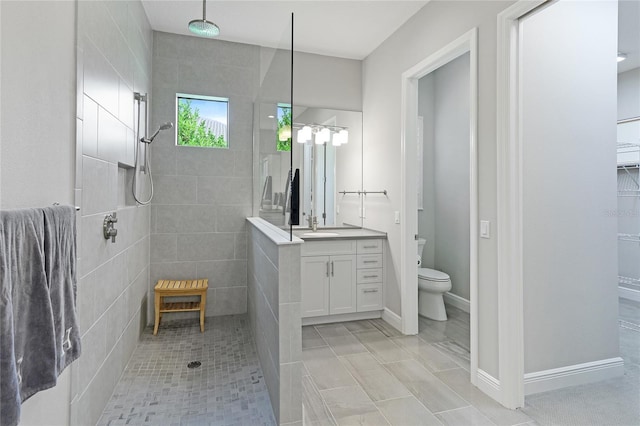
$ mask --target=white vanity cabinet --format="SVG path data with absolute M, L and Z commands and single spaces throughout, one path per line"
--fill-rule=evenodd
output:
M 310 317 L 341 314 L 355 312 L 357 308 L 356 291 L 356 246 L 354 240 L 333 240 L 330 241 L 306 242 L 302 247 L 301 269 L 302 275 L 302 317 Z
M 302 318 L 356 313 L 383 309 L 383 250 L 383 240 L 379 239 L 355 240 L 335 239 L 323 241 L 306 241 L 302 248 L 301 268 L 302 276 Z

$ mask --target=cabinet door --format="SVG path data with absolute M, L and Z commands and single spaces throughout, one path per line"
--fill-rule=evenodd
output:
M 302 317 L 309 317 L 329 315 L 329 256 L 314 256 L 312 257 L 301 257 L 301 273 L 302 277 L 301 290 L 302 305 L 301 309 L 302 313 Z
M 340 314 L 356 312 L 357 308 L 356 271 L 356 255 L 345 255 L 341 256 L 330 256 L 330 291 L 329 314 Z

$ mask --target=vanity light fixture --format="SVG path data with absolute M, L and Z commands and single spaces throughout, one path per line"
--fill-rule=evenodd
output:
M 627 58 L 627 54 L 620 52 L 618 52 L 617 57 L 617 61 L 618 63 L 623 61 Z
M 203 0 L 203 19 L 196 19 L 189 22 L 188 27 L 191 32 L 199 36 L 212 38 L 217 36 L 220 34 L 220 30 L 218 26 L 214 23 L 206 19 L 206 0 Z

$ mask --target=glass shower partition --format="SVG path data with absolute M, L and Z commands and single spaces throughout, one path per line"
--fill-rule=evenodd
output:
M 294 179 L 296 171 L 292 170 L 293 160 L 292 128 L 293 98 L 293 13 L 287 22 L 283 21 L 284 31 L 277 46 L 260 48 L 259 92 L 254 105 L 254 124 L 253 177 L 253 217 L 260 217 L 277 226 L 288 230 L 291 240 L 293 227 L 299 223 L 298 199 L 299 189 L 298 180 Z

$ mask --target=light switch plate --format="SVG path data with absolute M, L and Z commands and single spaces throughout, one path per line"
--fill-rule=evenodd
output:
M 399 211 L 395 211 L 394 214 L 394 220 L 395 224 L 400 224 L 400 213 Z
M 482 220 L 480 222 L 480 237 L 483 238 L 489 239 L 491 235 L 490 225 L 490 221 Z

